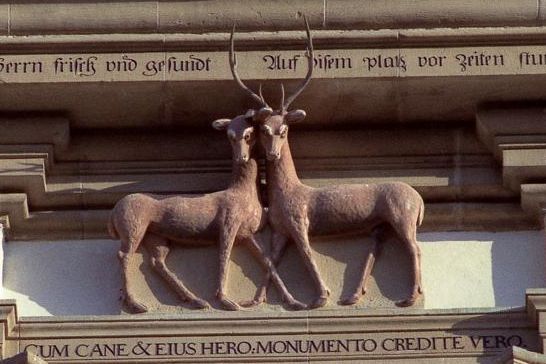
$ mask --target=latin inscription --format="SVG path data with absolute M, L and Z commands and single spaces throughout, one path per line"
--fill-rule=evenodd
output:
M 404 48 L 400 49 L 356 49 L 314 50 L 314 78 L 416 77 L 499 75 L 546 74 L 546 46 L 508 46 L 503 47 Z M 189 80 L 231 80 L 227 52 L 156 52 L 150 53 L 36 55 L 0 55 L 0 81 L 5 83 L 50 82 L 180 81 Z M 238 53 L 239 72 L 243 79 L 279 79 L 300 78 L 305 76 L 308 60 L 305 51 L 251 51 Z
M 342 338 L 312 337 L 280 339 L 273 337 L 239 337 L 226 340 L 205 338 L 158 340 L 137 339 L 133 341 L 118 342 L 114 339 L 104 342 L 96 342 L 89 340 L 59 344 L 60 343 L 42 343 L 26 342 L 21 349 L 32 352 L 49 361 L 61 360 L 69 358 L 74 360 L 99 359 L 155 358 L 230 357 L 296 356 L 301 355 L 309 356 L 376 355 L 395 355 L 447 353 L 499 352 L 512 346 L 528 347 L 524 334 L 502 335 L 459 335 L 429 336 L 421 335 L 397 337 L 388 335 L 384 337 L 351 335 Z

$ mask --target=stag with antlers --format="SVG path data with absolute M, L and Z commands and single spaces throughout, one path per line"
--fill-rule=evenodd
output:
M 238 85 L 262 106 L 256 113 L 253 120 L 261 128 L 260 139 L 267 159 L 266 166 L 267 192 L 269 203 L 268 219 L 273 231 L 272 248 L 271 256 L 274 264 L 278 264 L 289 238 L 295 243 L 319 291 L 319 296 L 309 307 L 320 307 L 326 304 L 330 293 L 320 275 L 311 250 L 309 236 L 325 236 L 349 233 L 360 233 L 371 232 L 374 238 L 374 244 L 364 263 L 361 278 L 356 291 L 353 295 L 341 301 L 342 304 L 355 304 L 366 291 L 366 285 L 376 257 L 376 245 L 387 230 L 392 230 L 409 251 L 412 263 L 413 286 L 410 296 L 397 304 L 401 306 L 412 306 L 422 292 L 420 262 L 420 250 L 416 238 L 416 227 L 421 224 L 424 212 L 424 203 L 419 194 L 409 185 L 401 183 L 334 185 L 322 188 L 313 188 L 302 183 L 297 176 L 288 141 L 289 124 L 302 121 L 307 114 L 302 110 L 288 110 L 290 105 L 306 87 L 311 80 L 313 69 L 313 49 L 312 40 L 307 20 L 305 20 L 308 44 L 307 50 L 308 68 L 306 77 L 294 93 L 284 101 L 284 88 L 281 84 L 282 98 L 280 109 L 274 110 L 269 107 L 261 93 L 257 95 L 242 82 L 237 73 L 233 36 L 232 32 L 230 48 L 230 61 L 232 73 Z M 265 301 L 267 279 L 259 289 L 252 305 Z
M 232 119 L 220 119 L 213 122 L 213 127 L 220 131 L 225 129 L 232 148 L 233 160 L 233 176 L 230 186 L 225 190 L 201 196 L 164 196 L 144 194 L 134 194 L 126 196 L 117 203 L 112 211 L 108 227 L 111 235 L 122 240 L 119 255 L 122 268 L 122 295 L 129 310 L 134 313 L 147 312 L 147 307 L 135 298 L 133 283 L 130 277 L 130 272 L 134 267 L 135 252 L 141 243 L 150 251 L 153 267 L 174 289 L 182 300 L 197 308 L 208 307 L 207 303 L 193 294 L 166 265 L 165 261 L 170 249 L 170 244 L 207 244 L 218 242 L 219 248 L 219 264 L 217 296 L 224 308 L 230 310 L 238 310 L 240 306 L 226 296 L 227 268 L 233 246 L 237 242 L 244 243 L 256 257 L 279 289 L 286 303 L 293 309 L 301 309 L 306 306 L 294 299 L 280 278 L 275 267 L 263 251 L 256 235 L 266 222 L 266 215 L 259 198 L 258 187 L 258 166 L 252 150 L 257 141 L 256 132 L 250 123 L 256 111 L 250 110 L 244 115 L 240 115 Z

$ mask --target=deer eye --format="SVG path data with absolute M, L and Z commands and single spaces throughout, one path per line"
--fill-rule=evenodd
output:
M 245 141 L 249 141 L 251 138 L 251 137 L 250 133 L 248 133 L 244 135 L 244 139 Z
M 287 136 L 288 128 L 284 126 L 285 127 L 281 127 L 280 133 L 280 137 L 283 138 L 285 138 Z

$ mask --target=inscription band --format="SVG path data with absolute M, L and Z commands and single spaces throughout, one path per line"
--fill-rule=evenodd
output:
M 314 78 L 369 78 L 510 75 L 529 75 L 546 73 L 546 46 L 507 46 L 500 47 L 418 48 L 390 49 L 357 49 L 315 50 L 314 63 L 315 67 Z M 107 53 L 20 55 L 0 55 L 0 82 L 9 83 L 84 82 L 166 81 L 231 80 L 226 52 L 150 52 L 146 53 Z M 305 53 L 300 51 L 251 51 L 238 53 L 241 77 L 245 79 L 287 79 L 304 77 L 306 66 Z

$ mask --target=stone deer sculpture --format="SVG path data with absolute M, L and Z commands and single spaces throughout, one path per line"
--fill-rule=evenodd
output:
M 424 211 L 424 203 L 419 194 L 411 187 L 404 183 L 335 185 L 322 188 L 313 188 L 302 183 L 298 178 L 288 142 L 289 125 L 303 120 L 307 114 L 302 110 L 288 111 L 289 106 L 308 84 L 312 76 L 313 66 L 313 48 L 309 27 L 306 20 L 306 27 L 308 43 L 308 71 L 305 79 L 296 91 L 285 102 L 283 86 L 281 106 L 277 111 L 270 108 L 261 95 L 253 97 L 263 106 L 256 113 L 254 120 L 261 129 L 260 138 L 266 157 L 266 175 L 269 206 L 268 220 L 273 231 L 272 250 L 271 256 L 274 264 L 278 264 L 286 245 L 287 239 L 292 239 L 296 245 L 308 270 L 319 289 L 320 295 L 310 306 L 319 307 L 325 304 L 330 293 L 321 278 L 311 250 L 309 236 L 322 236 L 371 232 L 374 239 L 374 245 L 364 262 L 362 274 L 357 290 L 353 295 L 341 301 L 340 304 L 355 304 L 366 291 L 366 284 L 376 257 L 377 240 L 381 238 L 387 228 L 393 230 L 399 239 L 408 249 L 411 255 L 413 279 L 413 286 L 411 294 L 407 299 L 397 303 L 401 306 L 411 306 L 422 292 L 420 262 L 420 249 L 416 240 L 416 227 L 422 223 Z M 247 305 L 261 303 L 266 297 L 267 277 L 253 301 Z
M 217 242 L 219 246 L 219 265 L 217 297 L 225 309 L 236 310 L 241 307 L 226 296 L 226 282 L 230 255 L 235 242 L 242 242 L 247 246 L 267 271 L 279 289 L 286 302 L 294 309 L 306 307 L 290 295 L 271 261 L 264 253 L 255 235 L 266 223 L 267 218 L 259 199 L 258 186 L 258 165 L 251 152 L 257 138 L 253 127 L 247 122 L 255 113 L 251 109 L 247 114 L 238 116 L 233 119 L 220 119 L 213 122 L 213 127 L 219 130 L 226 130 L 232 147 L 233 159 L 233 168 L 231 185 L 225 190 L 200 196 L 163 196 L 137 193 L 126 196 L 117 203 L 112 211 L 108 226 L 111 236 L 122 240 L 119 255 L 122 268 L 122 295 L 129 310 L 134 313 L 147 312 L 147 307 L 135 298 L 133 283 L 129 275 L 134 266 L 134 255 L 139 245 L 143 244 L 150 252 L 153 267 L 176 292 L 182 300 L 197 308 L 206 308 L 208 304 L 193 294 L 166 265 L 165 261 L 170 249 L 170 244 L 209 244 Z

